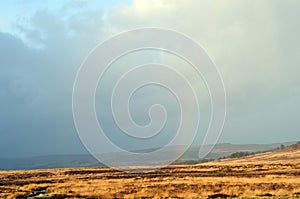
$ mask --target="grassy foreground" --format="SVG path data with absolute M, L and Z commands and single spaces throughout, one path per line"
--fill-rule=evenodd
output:
M 111 198 L 231 198 L 235 197 L 244 198 L 300 198 L 300 144 L 298 146 L 276 152 L 272 152 L 236 159 L 227 159 L 217 162 L 213 162 L 190 166 L 181 165 L 179 166 L 170 166 L 159 170 L 147 172 L 147 168 L 143 168 L 145 173 L 126 173 L 107 168 L 64 169 L 52 169 L 21 171 L 0 171 L 0 198 L 50 198 L 54 199 L 63 198 L 102 198 L 106 199 Z M 136 167 L 130 169 L 141 169 Z
M 300 164 L 280 164 L 282 163 L 270 164 L 267 163 L 263 164 L 240 164 L 232 165 L 208 164 L 193 166 L 174 166 L 162 169 L 157 171 L 144 173 L 125 173 L 109 169 L 63 169 L 43 170 L 21 171 L 0 171 L 0 198 L 25 198 L 29 197 L 38 198 L 170 198 L 180 198 L 233 197 L 251 197 L 258 196 L 262 197 L 279 196 L 283 198 L 289 197 L 300 198 Z

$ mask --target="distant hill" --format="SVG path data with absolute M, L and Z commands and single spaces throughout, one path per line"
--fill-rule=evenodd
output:
M 206 158 L 209 159 L 217 159 L 222 157 L 226 157 L 236 152 L 245 152 L 254 153 L 270 151 L 275 150 L 279 148 L 281 148 L 281 146 L 289 146 L 296 143 L 297 142 L 285 142 L 283 143 L 262 144 L 237 144 L 223 143 L 215 145 L 212 151 L 208 154 Z M 192 147 L 183 155 L 182 159 L 185 160 L 198 159 L 198 155 L 200 147 Z
M 287 162 L 291 163 L 294 162 L 294 163 L 299 162 L 300 164 L 300 142 L 291 145 L 287 147 L 282 147 L 277 150 L 271 152 L 267 152 L 238 158 L 230 158 L 222 160 L 220 161 L 223 163 L 230 163 L 228 164 L 235 163 L 252 163 L 250 162 L 256 163 L 265 162 L 263 163 L 270 162 L 268 163 L 275 162 L 273 163 L 278 162 L 282 163 Z
M 291 152 L 300 151 L 300 141 L 288 147 L 281 150 L 281 152 Z
M 70 168 L 93 167 L 106 167 L 97 161 L 93 156 L 89 155 L 50 155 L 48 156 L 43 156 L 27 158 L 9 159 L 0 159 L 0 170 L 42 169 L 47 168 Z M 283 146 L 281 145 L 287 146 L 297 143 L 295 142 L 285 142 L 287 143 L 264 144 L 253 144 L 241 145 L 225 143 L 215 145 L 214 149 L 208 155 L 206 158 L 208 160 L 212 160 L 217 159 L 221 157 L 225 157 L 237 152 L 261 152 L 274 150 L 279 148 Z M 198 157 L 199 147 L 192 147 L 180 158 L 179 162 L 183 163 L 192 164 L 196 163 L 200 161 Z M 127 160 L 126 155 L 122 154 L 110 153 L 112 154 L 107 154 L 107 157 L 115 158 L 112 160 L 121 164 Z M 169 147 L 168 151 L 161 157 L 168 158 L 169 154 L 173 154 L 183 149 L 179 146 L 172 146 L 174 147 Z
M 89 155 L 50 155 L 48 156 L 40 156 L 28 158 L 7 159 L 0 159 L 0 170 L 6 170 L 37 169 L 58 168 L 66 168 L 93 167 L 102 167 L 106 166 L 102 164 L 97 161 L 93 156 Z

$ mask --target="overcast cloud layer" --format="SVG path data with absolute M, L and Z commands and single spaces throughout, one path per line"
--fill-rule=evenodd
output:
M 268 143 L 300 140 L 300 108 L 299 104 L 300 100 L 300 1 L 294 0 L 241 1 L 237 0 L 225 1 L 212 0 L 202 1 L 195 0 L 169 1 L 156 0 L 124 1 L 113 1 L 109 3 L 79 0 L 69 1 L 49 1 L 43 4 L 35 1 L 14 0 L 16 1 L 1 1 L 0 8 L 0 157 L 18 157 L 51 154 L 73 154 L 86 152 L 78 137 L 72 120 L 71 99 L 73 82 L 80 64 L 92 48 L 112 35 L 130 29 L 153 26 L 172 29 L 184 33 L 202 45 L 219 69 L 225 83 L 228 100 L 227 120 L 219 142 L 242 143 Z M 201 144 L 201 135 L 194 143 Z

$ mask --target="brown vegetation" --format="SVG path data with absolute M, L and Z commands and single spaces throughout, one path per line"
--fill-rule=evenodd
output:
M 37 170 L 25 171 L 0 171 L 0 198 L 25 198 L 29 197 L 34 198 L 103 198 L 216 198 L 239 197 L 259 197 L 300 198 L 300 147 L 292 147 L 273 152 L 271 152 L 234 159 L 226 159 L 219 161 L 189 166 L 181 165 L 176 165 L 154 171 L 147 171 L 147 168 L 143 168 L 144 173 L 126 173 L 107 168 L 65 169 Z M 141 168 L 131 168 L 132 170 Z

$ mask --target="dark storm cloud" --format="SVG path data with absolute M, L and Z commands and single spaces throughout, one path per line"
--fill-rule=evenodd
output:
M 15 25 L 18 34 L 0 32 L 0 98 L 1 111 L 0 114 L 0 157 L 15 157 L 66 153 L 70 154 L 77 153 L 87 153 L 81 143 L 74 127 L 72 115 L 72 90 L 77 70 L 83 60 L 88 53 L 90 49 L 96 45 L 96 38 L 102 35 L 101 30 L 101 17 L 102 13 L 100 9 L 95 13 L 86 11 L 76 10 L 66 18 L 59 13 L 55 12 L 50 12 L 47 8 L 36 10 L 31 16 L 25 17 L 17 21 Z M 97 30 L 98 34 L 91 35 L 92 29 L 97 24 Z
M 0 157 L 4 157 L 23 156 L 65 152 L 68 153 L 83 152 L 83 150 L 73 128 L 71 108 L 71 86 L 67 90 L 66 86 L 59 86 L 57 81 L 62 82 L 59 66 L 53 68 L 51 59 L 54 59 L 43 51 L 36 50 L 28 48 L 21 40 L 10 34 L 6 33 L 0 33 L 0 93 L 1 99 L 0 103 L 1 107 L 0 118 Z M 71 77 L 66 83 L 70 81 L 69 85 L 72 85 Z

